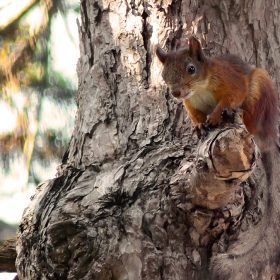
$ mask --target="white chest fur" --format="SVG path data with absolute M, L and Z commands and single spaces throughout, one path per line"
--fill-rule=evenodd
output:
M 203 87 L 197 87 L 194 92 L 193 94 L 189 99 L 190 104 L 196 109 L 197 109 L 206 114 L 210 114 L 217 105 L 218 102 L 216 100 L 213 96 L 211 92 L 210 92 Z

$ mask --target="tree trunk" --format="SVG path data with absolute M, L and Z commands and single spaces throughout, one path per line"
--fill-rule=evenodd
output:
M 74 132 L 56 179 L 41 184 L 23 217 L 18 235 L 16 264 L 19 279 L 169 279 L 277 279 L 280 238 L 279 231 L 279 158 L 277 149 L 269 151 L 258 160 L 258 153 L 250 137 L 239 124 L 234 124 L 230 134 L 224 133 L 222 127 L 214 131 L 198 145 L 196 137 L 192 133 L 192 125 L 181 103 L 170 96 L 160 76 L 161 66 L 155 55 L 155 48 L 158 44 L 168 50 L 183 46 L 190 35 L 195 34 L 201 41 L 206 53 L 211 56 L 223 53 L 238 54 L 248 61 L 267 70 L 274 80 L 278 81 L 280 61 L 276 28 L 280 12 L 280 4 L 276 1 L 219 1 L 160 1 L 82 0 L 81 4 L 82 22 L 79 28 L 81 53 L 77 68 L 79 80 L 78 107 Z M 218 175 L 214 173 L 226 157 L 229 171 Z M 235 155 L 233 159 L 221 151 L 222 143 L 231 143 L 229 151 Z M 214 154 L 211 165 L 207 156 L 211 150 Z M 212 138 L 214 132 L 222 136 Z M 240 135 L 240 141 L 236 143 L 236 135 Z M 217 149 L 210 149 L 215 144 Z

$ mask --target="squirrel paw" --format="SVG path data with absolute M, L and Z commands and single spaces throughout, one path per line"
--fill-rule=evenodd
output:
M 213 113 L 210 115 L 209 116 L 204 124 L 206 125 L 204 126 L 211 127 L 215 127 L 219 125 L 220 123 L 221 125 L 222 119 L 222 114 L 213 114 Z
M 201 124 L 200 124 L 194 127 L 193 132 L 194 135 L 195 133 L 198 138 L 199 139 L 203 138 L 202 137 L 207 135 L 208 131 L 207 125 L 206 127 L 204 123 L 203 123 Z
M 224 109 L 223 109 L 221 117 L 224 122 L 233 123 L 235 122 L 235 117 L 236 111 L 235 109 L 231 110 L 227 108 L 226 108 Z

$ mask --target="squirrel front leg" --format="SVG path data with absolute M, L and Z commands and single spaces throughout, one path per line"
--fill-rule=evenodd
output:
M 211 126 L 214 127 L 219 125 L 222 121 L 222 114 L 224 109 L 228 109 L 231 111 L 236 108 L 236 107 L 242 103 L 240 100 L 237 100 L 226 98 L 223 99 L 222 98 L 213 111 L 208 117 L 205 123 L 207 126 Z M 232 96 L 230 95 L 228 94 L 228 96 Z
M 224 104 L 220 104 L 220 102 L 213 111 L 208 117 L 205 123 L 207 126 L 211 126 L 214 127 L 219 125 L 222 121 L 222 113 L 225 108 L 232 109 L 227 106 L 224 106 Z
M 199 110 L 194 108 L 191 104 L 188 99 L 184 99 L 183 102 L 190 117 L 195 126 L 193 130 L 193 133 L 195 133 L 199 139 L 200 139 L 205 132 L 205 129 L 204 124 L 207 118 L 207 114 L 206 114 Z

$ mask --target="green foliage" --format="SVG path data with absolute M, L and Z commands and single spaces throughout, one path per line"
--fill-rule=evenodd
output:
M 29 183 L 33 184 L 45 179 L 42 172 L 36 172 L 33 170 L 44 170 L 54 162 L 59 164 L 69 142 L 74 123 L 75 105 L 73 100 L 78 86 L 62 72 L 55 69 L 52 54 L 52 36 L 53 21 L 59 14 L 62 18 L 65 29 L 69 30 L 67 18 L 70 11 L 78 14 L 78 4 L 60 0 L 30 0 L 24 9 L 20 10 L 17 15 L 7 21 L 7 25 L 0 25 L 0 123 L 0 148 L 2 171 L 2 177 L 9 177 L 17 159 L 23 172 L 27 174 L 22 181 L 17 182 L 24 189 Z M 0 6 L 0 17 L 5 8 Z M 72 41 L 74 36 L 70 36 Z

